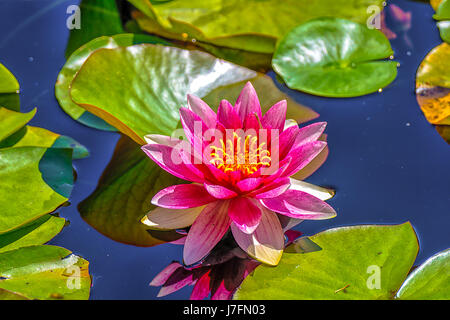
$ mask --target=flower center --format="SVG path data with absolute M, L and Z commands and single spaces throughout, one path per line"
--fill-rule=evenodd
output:
M 210 162 L 219 169 L 226 173 L 236 171 L 241 171 L 246 176 L 250 175 L 257 171 L 260 167 L 264 166 L 269 167 L 271 160 L 270 153 L 267 149 L 267 144 L 264 142 L 258 145 L 258 137 L 251 135 L 246 135 L 244 139 L 235 132 L 233 134 L 233 138 L 224 140 L 220 139 L 220 146 L 210 146 L 211 150 L 212 150 L 210 154 L 211 158 Z

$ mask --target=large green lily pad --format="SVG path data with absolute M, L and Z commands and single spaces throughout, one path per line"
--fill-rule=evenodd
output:
M 81 46 L 94 39 L 101 36 L 108 36 L 118 34 L 124 32 L 116 3 L 116 1 L 106 0 L 98 0 L 94 1 L 88 0 L 82 0 L 79 7 L 80 11 L 80 29 L 75 28 L 71 30 L 69 40 L 66 49 L 66 57 L 68 57 Z
M 284 253 L 279 265 L 275 268 L 260 266 L 254 272 L 253 276 L 247 277 L 235 295 L 234 299 L 364 299 L 392 299 L 403 282 L 412 266 L 418 251 L 418 242 L 414 231 L 408 222 L 400 225 L 384 226 L 374 225 L 334 228 L 315 235 L 309 238 L 323 250 L 304 254 L 290 253 Z
M 350 19 L 357 22 L 365 23 L 370 15 L 367 11 L 368 6 L 375 5 L 382 9 L 382 0 L 287 0 L 283 1 L 271 0 L 262 1 L 258 0 L 241 1 L 237 0 L 223 1 L 219 0 L 167 1 L 157 2 L 146 0 L 128 0 L 133 4 L 149 18 L 154 25 L 144 29 L 149 32 L 180 40 L 205 42 L 219 46 L 244 50 L 252 52 L 270 53 L 274 51 L 276 41 L 294 27 L 311 19 L 326 16 L 335 16 Z
M 27 246 L 44 244 L 50 240 L 60 232 L 66 223 L 65 219 L 48 214 L 43 216 L 20 228 L 18 228 L 6 233 L 0 234 L 0 253 L 16 249 Z
M 54 246 L 45 245 L 43 246 L 31 246 L 0 253 L 0 289 L 30 299 L 66 299 L 71 300 L 88 299 L 89 295 L 91 280 L 88 271 L 88 262 L 80 257 L 72 254 L 69 250 Z
M 19 84 L 17 80 L 14 76 L 4 65 L 0 63 L 0 94 L 7 93 L 17 93 L 19 90 Z
M 230 98 L 234 98 L 237 88 L 241 90 L 245 81 L 253 81 L 264 84 L 267 89 L 271 82 L 269 78 L 249 69 L 215 58 L 207 53 L 157 45 L 147 44 L 111 49 L 101 49 L 94 52 L 87 60 L 76 76 L 71 86 L 71 95 L 73 100 L 82 107 L 103 119 L 140 144 L 145 144 L 143 136 L 150 133 L 156 133 L 169 135 L 177 126 L 179 122 L 178 110 L 182 105 L 186 105 L 186 97 L 188 93 L 204 98 L 213 93 L 215 89 L 236 85 Z M 289 111 L 297 115 L 317 115 L 309 109 L 290 100 L 288 107 Z M 266 92 L 267 96 L 273 95 L 277 97 L 285 96 L 272 84 L 270 91 Z M 229 99 L 230 95 L 223 94 L 220 99 Z M 264 76 L 267 80 L 258 80 Z M 256 87 L 257 92 L 264 92 Z
M 111 37 L 103 36 L 92 40 L 74 51 L 68 59 L 59 74 L 55 86 L 55 95 L 62 109 L 74 119 L 85 125 L 102 130 L 111 131 L 115 131 L 116 129 L 103 120 L 91 114 L 84 109 L 76 105 L 72 100 L 69 93 L 69 87 L 76 74 L 88 57 L 95 51 L 101 48 L 116 48 L 122 46 L 128 46 L 141 43 L 168 43 L 161 39 L 153 36 L 127 34 L 119 34 Z
M 433 256 L 426 261 L 412 272 L 408 277 L 400 289 L 397 294 L 397 298 L 401 299 L 422 300 L 450 300 L 450 249 L 447 249 Z
M 296 27 L 283 38 L 278 44 L 272 62 L 274 70 L 279 74 L 290 88 L 321 96 L 334 97 L 350 97 L 359 96 L 375 92 L 391 83 L 397 75 L 397 62 L 380 60 L 390 57 L 393 53 L 388 40 L 381 31 L 374 29 L 369 29 L 364 25 L 338 18 L 319 18 Z
M 153 196 L 162 189 L 174 184 L 179 184 L 181 180 L 164 171 L 143 153 L 139 145 L 129 138 L 124 136 L 119 141 L 111 161 L 103 173 L 95 191 L 79 205 L 79 210 L 83 219 L 101 233 L 112 239 L 123 243 L 141 246 L 153 246 L 164 242 L 152 237 L 146 230 L 146 226 L 139 220 L 154 207 L 150 203 Z

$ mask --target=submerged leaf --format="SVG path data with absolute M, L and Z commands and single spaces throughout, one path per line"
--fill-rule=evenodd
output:
M 119 141 L 111 161 L 103 173 L 95 191 L 79 205 L 79 210 L 83 219 L 102 234 L 116 241 L 139 246 L 152 246 L 165 242 L 158 237 L 154 237 L 145 229 L 149 229 L 139 220 L 153 207 L 150 202 L 153 196 L 163 188 L 182 181 L 164 171 L 146 156 L 138 144 L 126 137 L 122 137 Z M 173 237 L 174 233 L 167 236 Z
M 375 92 L 391 83 L 397 75 L 397 61 L 381 61 L 391 56 L 393 52 L 388 40 L 383 33 L 375 29 L 369 29 L 364 25 L 338 18 L 321 18 L 307 22 L 295 28 L 284 37 L 278 44 L 272 62 L 274 69 L 283 79 L 290 88 L 321 96 L 334 97 L 355 97 Z

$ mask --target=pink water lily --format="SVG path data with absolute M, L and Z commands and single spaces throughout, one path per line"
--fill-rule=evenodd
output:
M 254 88 L 249 81 L 244 87 L 234 106 L 225 100 L 221 101 L 216 114 L 205 102 L 194 96 L 188 95 L 188 108 L 180 108 L 180 115 L 186 140 L 160 135 L 146 135 L 148 144 L 142 147 L 143 151 L 164 170 L 191 183 L 171 186 L 160 191 L 153 197 L 152 202 L 157 208 L 148 213 L 142 220 L 149 228 L 168 230 L 190 227 L 184 246 L 183 258 L 185 265 L 191 265 L 205 258 L 230 229 L 237 244 L 250 256 L 269 265 L 278 265 L 284 246 L 284 238 L 280 218 L 289 219 L 291 226 L 305 219 L 315 220 L 333 218 L 336 214 L 333 208 L 323 201 L 332 197 L 331 191 L 291 178 L 306 166 L 326 147 L 326 142 L 320 140 L 326 125 L 323 121 L 300 128 L 294 121 L 286 121 L 287 104 L 285 100 L 278 102 L 262 115 L 261 106 Z

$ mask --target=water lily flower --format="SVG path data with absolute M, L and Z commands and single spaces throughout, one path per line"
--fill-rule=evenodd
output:
M 335 209 L 323 201 L 334 195 L 329 190 L 297 180 L 291 177 L 306 166 L 326 147 L 326 142 L 319 140 L 327 123 L 321 122 L 299 128 L 296 122 L 286 120 L 287 101 L 283 100 L 275 104 L 263 116 L 258 96 L 249 81 L 243 89 L 234 106 L 225 100 L 221 101 L 216 114 L 203 100 L 188 94 L 188 108 L 180 108 L 180 116 L 186 140 L 160 135 L 149 135 L 145 137 L 148 144 L 142 147 L 143 151 L 164 170 L 191 183 L 175 185 L 163 189 L 153 197 L 152 202 L 157 208 L 148 213 L 141 221 L 152 229 L 169 230 L 190 227 L 184 245 L 183 260 L 186 265 L 193 265 L 204 258 L 230 230 L 238 245 L 252 258 L 270 265 L 278 265 L 284 246 L 284 237 L 280 219 L 288 219 L 291 226 L 305 219 L 316 220 L 332 218 L 336 215 Z

